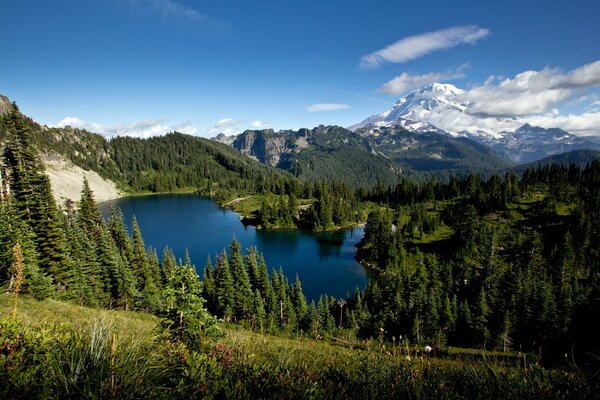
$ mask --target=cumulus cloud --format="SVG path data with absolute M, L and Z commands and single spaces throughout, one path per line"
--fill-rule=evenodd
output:
M 311 112 L 315 112 L 336 111 L 350 108 L 350 105 L 339 103 L 315 103 L 317 104 L 313 104 L 306 107 L 306 111 Z
M 70 126 L 74 128 L 84 129 L 91 132 L 98 133 L 106 137 L 125 136 L 139 137 L 144 138 L 163 135 L 167 133 L 175 131 L 192 135 L 197 134 L 197 129 L 189 122 L 167 125 L 167 119 L 144 120 L 130 124 L 126 124 L 106 125 L 82 120 L 76 117 L 66 117 L 57 123 L 56 127 L 63 127 Z
M 207 128 L 206 132 L 209 137 L 215 136 L 221 133 L 227 136 L 234 135 L 238 134 L 242 132 L 246 129 L 264 129 L 270 127 L 270 123 L 266 121 L 258 120 L 250 121 L 239 120 L 232 118 L 224 118 L 219 120 L 211 127 Z
M 557 87 L 572 88 L 600 85 L 600 60 L 579 67 L 570 72 L 559 80 L 556 85 Z
M 171 17 L 191 20 L 196 21 L 205 20 L 205 15 L 193 9 L 170 0 L 125 0 L 131 7 L 139 9 L 149 9 L 159 13 L 166 17 Z
M 473 25 L 466 25 L 451 27 L 446 29 L 405 37 L 384 48 L 363 56 L 360 62 L 361 67 L 366 68 L 375 68 L 385 62 L 402 63 L 422 57 L 432 52 L 454 47 L 463 44 L 469 44 L 473 45 L 490 34 L 489 29 Z
M 467 63 L 455 70 L 451 70 L 443 72 L 432 72 L 419 75 L 415 75 L 408 72 L 404 72 L 400 75 L 389 81 L 380 87 L 379 91 L 386 93 L 397 95 L 401 95 L 409 91 L 431 83 L 463 78 L 465 75 L 464 70 L 468 68 Z
M 581 66 L 567 73 L 555 68 L 548 67 L 538 71 L 530 70 L 518 74 L 513 78 L 508 78 L 498 81 L 494 79 L 489 79 L 482 85 L 474 87 L 463 94 L 460 98 L 466 105 L 466 113 L 494 117 L 524 116 L 544 113 L 561 101 L 571 97 L 574 90 L 600 85 L 600 60 L 595 62 Z
M 529 124 L 540 126 L 546 128 L 551 128 L 558 127 L 570 133 L 583 136 L 595 135 L 596 136 L 600 135 L 600 111 L 595 112 L 588 112 L 577 115 L 573 114 L 561 115 L 556 112 L 551 112 L 544 115 L 530 117 L 528 120 Z

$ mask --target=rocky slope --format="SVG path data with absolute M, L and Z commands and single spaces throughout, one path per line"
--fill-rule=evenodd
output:
M 124 192 L 118 189 L 117 185 L 112 181 L 101 177 L 97 172 L 91 171 L 87 171 L 77 166 L 59 154 L 53 153 L 51 154 L 42 154 L 41 159 L 46 168 L 45 172 L 49 176 L 52 187 L 53 194 L 58 204 L 64 204 L 65 200 L 77 201 L 80 199 L 84 178 L 88 180 L 89 185 L 95 196 L 96 201 L 101 202 L 112 200 L 124 196 Z

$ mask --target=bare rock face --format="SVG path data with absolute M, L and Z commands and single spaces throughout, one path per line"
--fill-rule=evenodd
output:
M 263 163 L 275 166 L 279 163 L 282 155 L 293 151 L 295 147 L 294 142 L 290 136 L 285 134 L 277 133 L 270 129 L 265 130 L 248 130 L 236 137 L 232 144 L 232 146 L 241 152 Z
M 88 180 L 89 185 L 94 194 L 96 201 L 101 202 L 112 200 L 124 196 L 123 192 L 119 190 L 114 182 L 103 178 L 97 173 L 93 171 L 87 171 L 77 166 L 59 154 L 53 153 L 43 153 L 40 158 L 44 164 L 46 173 L 50 179 L 53 194 L 58 204 L 63 204 L 66 200 L 77 201 L 80 199 L 84 178 Z
M 3 95 L 0 95 L 0 116 L 8 114 L 11 110 L 12 108 L 12 103 L 9 99 L 9 98 Z

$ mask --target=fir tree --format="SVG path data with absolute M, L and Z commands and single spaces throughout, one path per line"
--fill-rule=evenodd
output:
M 227 321 L 231 320 L 234 314 L 235 301 L 234 284 L 229 265 L 227 254 L 224 250 L 221 255 L 217 259 L 215 269 L 215 283 L 217 296 L 218 316 L 222 316 Z
M 234 238 L 230 247 L 230 262 L 231 270 L 234 286 L 234 313 L 236 318 L 240 320 L 247 320 L 251 317 L 254 303 L 254 298 L 245 264 L 242 255 L 240 243 Z

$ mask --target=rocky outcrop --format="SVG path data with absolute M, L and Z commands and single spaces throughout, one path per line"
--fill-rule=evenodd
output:
M 283 155 L 291 152 L 295 150 L 297 146 L 295 144 L 296 138 L 292 135 L 285 134 L 280 132 L 276 133 L 270 129 L 264 130 L 248 130 L 237 136 L 231 145 L 244 154 L 249 156 L 263 163 L 274 166 L 278 165 Z
M 12 103 L 9 98 L 3 95 L 0 95 L 0 116 L 8 114 L 11 111 L 12 107 Z

